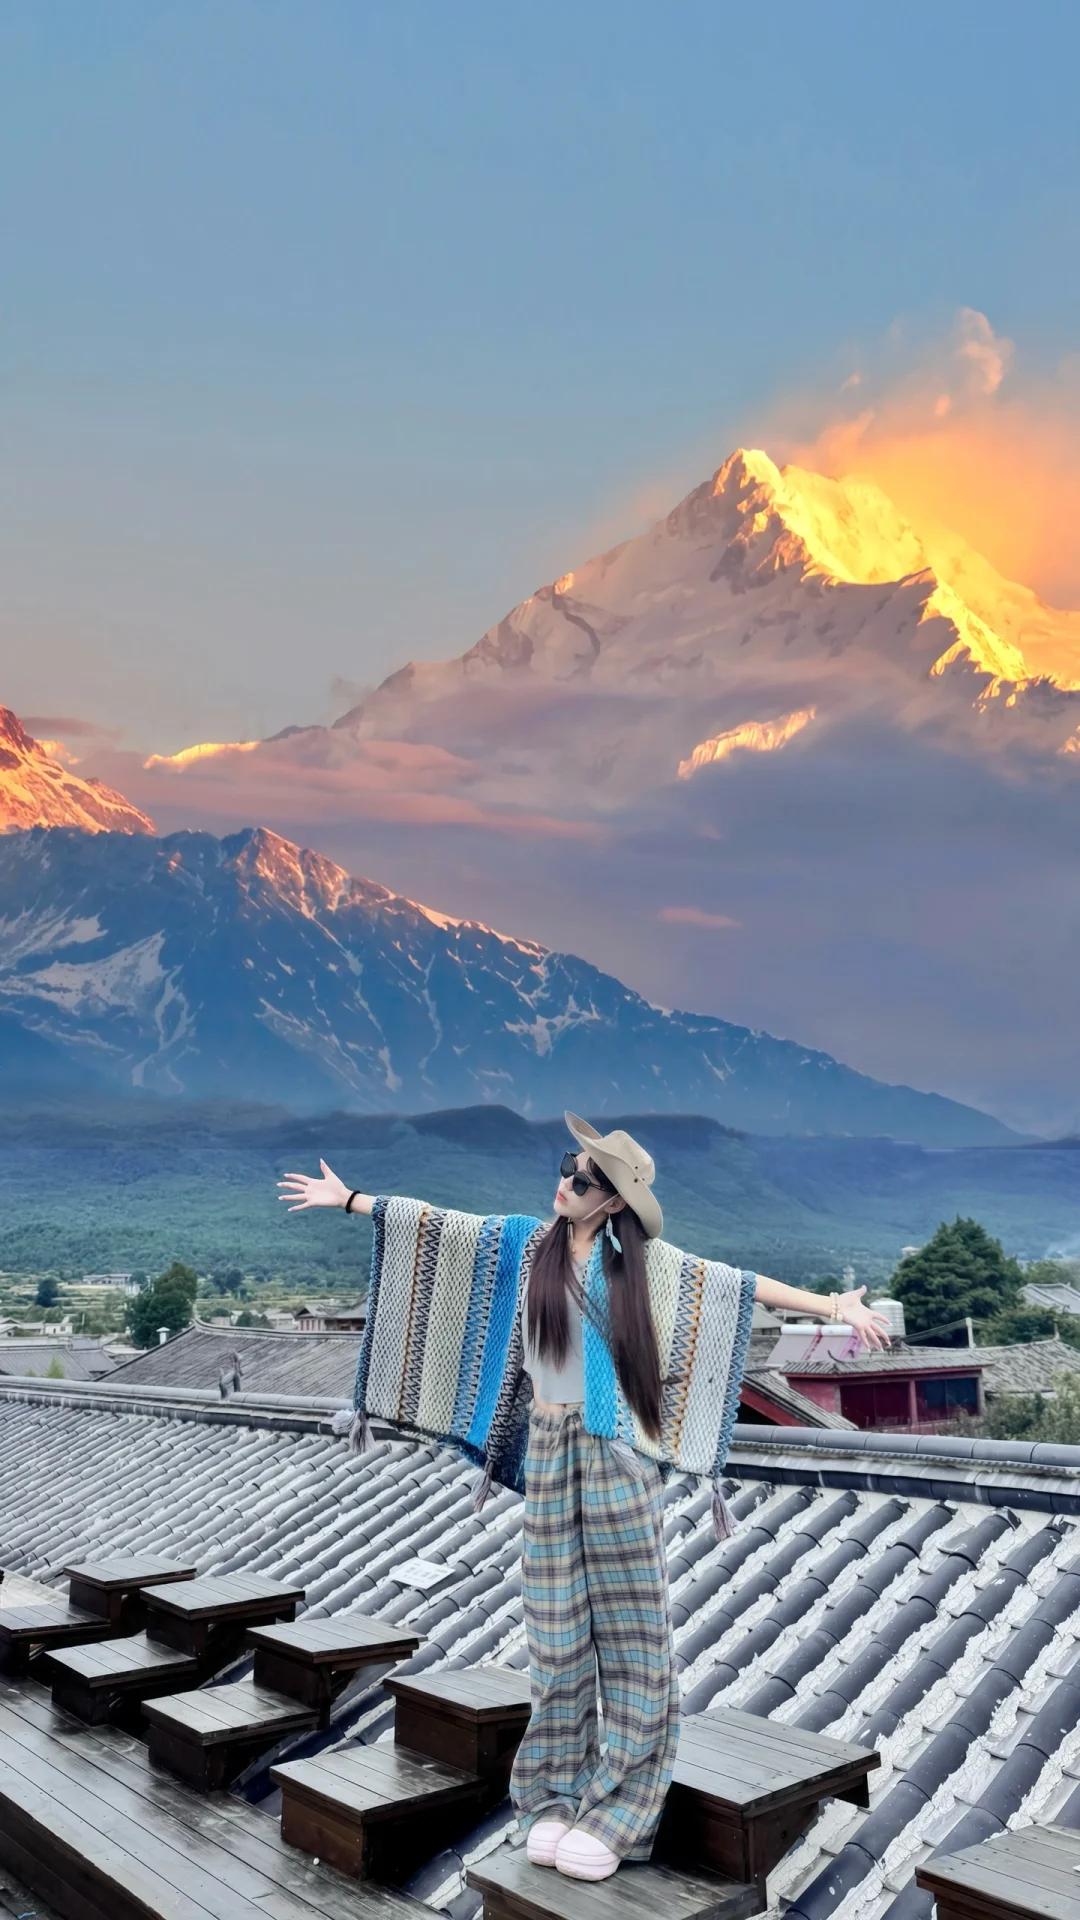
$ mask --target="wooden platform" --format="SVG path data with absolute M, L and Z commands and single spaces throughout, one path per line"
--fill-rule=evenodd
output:
M 37 1683 L 0 1681 L 0 1862 L 67 1920 L 234 1920 L 257 1915 L 279 1920 L 430 1920 L 430 1911 L 401 1893 L 357 1884 L 298 1854 L 282 1841 L 276 1822 L 229 1795 L 200 1796 L 153 1768 L 141 1743 L 110 1728 L 86 1728 L 55 1709 Z
M 581 1882 L 529 1863 L 524 1849 L 504 1846 L 466 1871 L 467 1885 L 483 1894 L 483 1920 L 747 1920 L 763 1910 L 757 1888 L 705 1873 L 685 1872 L 657 1865 L 623 1865 L 611 1879 L 600 1883 Z
M 108 1620 L 114 1632 L 125 1630 L 134 1632 L 145 1625 L 146 1607 L 141 1590 L 155 1584 L 194 1579 L 196 1569 L 157 1556 L 129 1555 L 78 1563 L 62 1569 L 69 1579 L 69 1598 L 72 1605 Z
M 143 1710 L 148 1726 L 148 1742 L 151 1758 L 172 1770 L 201 1792 L 224 1789 L 252 1763 L 291 1736 L 317 1729 L 318 1713 L 289 1697 L 259 1687 L 252 1678 L 228 1685 L 209 1687 L 146 1701 Z
M 531 1709 L 530 1677 L 514 1669 L 489 1665 L 474 1668 L 389 1678 L 385 1685 L 395 1700 L 395 1740 L 408 1749 L 422 1753 L 480 1777 L 489 1789 L 489 1803 L 505 1797 L 514 1756 L 527 1726 Z
M 282 1835 L 290 1843 L 330 1862 L 348 1874 L 395 1884 L 404 1880 L 428 1858 L 464 1837 L 482 1813 L 482 1783 L 473 1775 L 397 1746 L 359 1744 L 271 1768 L 271 1778 L 282 1790 Z
M 49 1660 L 54 1704 L 91 1724 L 104 1723 L 125 1704 L 135 1706 L 143 1700 L 192 1686 L 200 1676 L 196 1659 L 153 1641 L 144 1632 L 53 1651 Z
M 147 1631 L 151 1639 L 198 1658 L 204 1671 L 225 1664 L 232 1654 L 241 1651 L 249 1627 L 294 1618 L 297 1605 L 304 1600 L 304 1589 L 285 1586 L 259 1575 L 232 1574 L 147 1587 L 142 1592 L 148 1610 Z
M 1080 1920 L 1080 1832 L 1052 1825 L 1027 1827 L 998 1835 L 974 1847 L 939 1858 L 930 1858 L 915 1872 L 916 1885 L 935 1896 L 937 1920 Z
M 249 1629 L 247 1637 L 255 1649 L 254 1678 L 258 1684 L 288 1695 L 318 1710 L 322 1727 L 328 1726 L 334 1700 L 366 1672 L 373 1678 L 415 1651 L 422 1642 L 414 1632 L 363 1616 L 353 1614 Z
M 96 1616 L 58 1602 L 25 1607 L 0 1609 L 0 1673 L 15 1675 L 27 1673 L 33 1658 L 49 1649 L 108 1636 L 112 1630 L 108 1622 Z
M 881 1764 L 877 1752 L 731 1709 L 683 1718 L 675 1769 L 657 1844 L 656 1857 L 701 1866 L 756 1885 L 764 1898 L 766 1875 L 815 1818 L 821 1800 L 832 1796 L 868 1806 L 867 1773 Z

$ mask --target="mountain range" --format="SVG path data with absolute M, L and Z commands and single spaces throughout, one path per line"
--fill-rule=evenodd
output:
M 960 1104 L 857 1074 L 827 1055 L 713 1017 L 661 1010 L 584 960 L 436 913 L 260 828 L 221 839 L 187 830 L 168 836 L 55 828 L 11 832 L 0 838 L 0 1077 L 10 1088 L 78 1082 L 169 1095 L 264 1100 L 308 1111 L 334 1103 L 362 1112 L 411 1111 L 485 1101 L 544 1116 L 570 1103 L 596 1116 L 620 1110 L 695 1111 L 763 1133 L 890 1135 L 935 1146 L 987 1144 L 1011 1138 L 999 1121 Z
M 1075 855 L 1080 797 L 1080 614 L 1049 608 L 942 527 L 909 523 L 875 483 L 857 476 L 836 480 L 741 449 L 652 527 L 535 590 L 459 657 L 435 662 L 442 635 L 417 636 L 417 659 L 353 703 L 333 725 L 308 726 L 302 711 L 274 739 L 198 744 L 148 757 L 100 754 L 85 763 L 165 825 L 228 832 L 253 819 L 452 914 L 519 929 L 555 951 L 578 951 L 662 1005 L 702 1008 L 744 1024 L 793 1034 L 881 1079 L 933 1086 L 1030 1129 L 1066 1131 L 1080 1122 L 1074 983 L 1077 938 Z
M 370 1222 L 329 1213 L 294 1216 L 277 1203 L 275 1182 L 286 1169 L 315 1169 L 321 1155 L 350 1184 L 371 1192 L 408 1192 L 440 1205 L 485 1212 L 548 1211 L 567 1137 L 562 1117 L 533 1123 L 498 1104 L 408 1116 L 327 1112 L 295 1116 L 266 1106 L 68 1091 L 0 1105 L 0 1272 L 161 1270 L 178 1257 L 205 1273 L 228 1267 L 344 1290 L 363 1285 L 370 1245 Z M 632 1113 L 610 1117 L 631 1131 L 655 1158 L 666 1233 L 677 1244 L 797 1283 L 854 1267 L 858 1282 L 887 1280 L 905 1246 L 922 1242 L 957 1212 L 978 1218 L 1011 1252 L 1026 1258 L 1080 1253 L 1079 1143 L 985 1145 L 945 1152 L 889 1140 L 750 1135 L 698 1116 Z

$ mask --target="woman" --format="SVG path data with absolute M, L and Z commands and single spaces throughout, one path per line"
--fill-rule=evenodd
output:
M 580 1879 L 605 1879 L 625 1860 L 649 1859 L 674 1766 L 680 1699 L 672 1647 L 662 1523 L 663 1469 L 720 1475 L 736 1413 L 754 1302 L 821 1317 L 823 1296 L 680 1252 L 663 1241 L 653 1162 L 642 1147 L 621 1129 L 604 1136 L 569 1112 L 566 1123 L 580 1150 L 565 1153 L 550 1226 L 528 1216 L 480 1217 L 351 1192 L 323 1161 L 321 1180 L 292 1173 L 278 1184 L 292 1211 L 325 1205 L 374 1215 L 375 1235 L 367 1324 L 357 1377 L 353 1440 L 365 1446 L 368 1416 L 451 1443 L 486 1468 L 483 1492 L 493 1479 L 525 1491 L 523 1597 L 533 1693 L 533 1714 L 514 1764 L 510 1789 L 532 1862 Z M 861 1288 L 827 1302 L 869 1348 L 888 1343 L 887 1320 L 863 1304 Z M 597 1677 L 604 1712 L 605 1746 L 597 1738 Z M 717 1486 L 717 1531 L 730 1530 Z

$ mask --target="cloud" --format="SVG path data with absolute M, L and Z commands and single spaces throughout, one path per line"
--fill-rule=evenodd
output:
M 703 929 L 729 929 L 739 927 L 741 922 L 728 916 L 711 912 L 695 906 L 667 906 L 659 909 L 656 915 L 657 920 L 663 923 L 690 926 Z
M 921 534 L 951 527 L 1010 579 L 1026 583 L 1053 606 L 1080 606 L 1080 377 L 1080 355 L 1067 358 L 1045 376 L 1025 371 L 1012 341 L 997 335 L 985 314 L 963 307 L 945 332 L 934 336 L 912 321 L 895 323 L 884 341 L 830 390 L 782 396 L 756 428 L 774 455 L 835 477 L 859 472 L 876 480 Z
M 372 820 L 423 828 L 466 827 L 500 835 L 603 844 L 610 835 L 604 824 L 572 817 L 559 818 L 540 811 L 484 805 L 461 790 L 476 778 L 476 762 L 431 743 L 396 740 L 354 741 L 320 728 L 265 742 L 203 743 L 166 755 L 139 756 L 117 752 L 95 755 L 92 771 L 162 818 L 213 821 L 215 829 L 286 817 L 296 826 L 335 820 Z
M 113 737 L 118 737 L 116 730 L 103 729 L 94 722 L 78 718 L 31 715 L 21 715 L 25 728 L 37 739 L 44 734 L 61 738 L 99 738 L 111 733 Z

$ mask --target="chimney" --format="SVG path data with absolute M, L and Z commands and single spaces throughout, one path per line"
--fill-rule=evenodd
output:
M 158 1334 L 159 1345 L 163 1345 L 167 1342 L 169 1335 L 169 1329 L 166 1327 L 159 1327 Z

